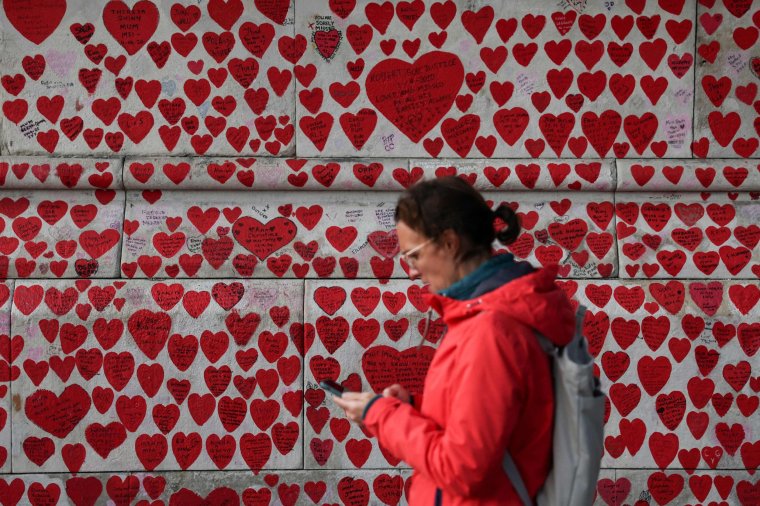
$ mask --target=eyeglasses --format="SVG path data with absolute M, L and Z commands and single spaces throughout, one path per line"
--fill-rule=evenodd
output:
M 421 244 L 416 246 L 404 253 L 400 254 L 400 258 L 406 262 L 410 269 L 415 269 L 418 258 L 418 252 L 422 250 L 425 246 L 433 242 L 433 239 L 429 239 Z

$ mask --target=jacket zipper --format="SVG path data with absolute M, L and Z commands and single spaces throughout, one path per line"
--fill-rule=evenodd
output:
M 442 501 L 442 488 L 436 488 L 434 503 L 434 506 L 442 506 L 443 502 Z M 473 306 L 478 305 L 482 303 L 482 299 L 480 298 L 475 301 L 471 302 L 467 304 L 467 309 L 470 310 Z M 426 337 L 428 329 L 430 316 L 432 311 L 429 311 L 427 317 L 428 323 L 425 327 L 425 330 L 423 334 L 423 340 L 425 336 Z

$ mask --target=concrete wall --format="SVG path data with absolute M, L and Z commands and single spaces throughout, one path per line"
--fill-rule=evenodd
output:
M 475 186 L 495 205 L 506 201 L 518 211 L 525 231 L 509 250 L 536 265 L 560 263 L 562 289 L 590 309 L 584 327 L 610 400 L 596 505 L 760 504 L 760 353 L 760 164 L 757 160 L 760 114 L 760 3 L 749 0 L 480 1 L 246 0 L 170 1 L 0 0 L 0 312 L 0 504 L 406 504 L 402 489 L 411 471 L 340 415 L 315 384 L 325 377 L 345 382 L 355 389 L 377 389 L 396 380 L 418 389 L 441 332 L 439 320 L 419 350 L 425 304 L 399 261 L 392 213 L 398 193 L 417 180 L 455 173 Z

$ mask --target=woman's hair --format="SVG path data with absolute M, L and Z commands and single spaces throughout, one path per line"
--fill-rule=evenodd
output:
M 407 189 L 399 198 L 395 211 L 395 222 L 402 221 L 412 229 L 426 237 L 437 240 L 445 230 L 450 229 L 458 236 L 462 244 L 459 254 L 459 260 L 464 260 L 480 255 L 490 253 L 494 239 L 507 246 L 516 240 L 520 232 L 520 225 L 518 217 L 513 209 L 506 204 L 502 204 L 492 211 L 481 194 L 460 177 L 449 176 L 436 179 L 422 181 Z

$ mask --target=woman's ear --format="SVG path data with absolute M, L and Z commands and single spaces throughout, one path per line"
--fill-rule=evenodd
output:
M 460 252 L 461 244 L 461 238 L 457 235 L 453 229 L 447 229 L 441 234 L 439 241 L 440 247 L 444 249 L 448 253 L 449 253 L 456 258 Z

